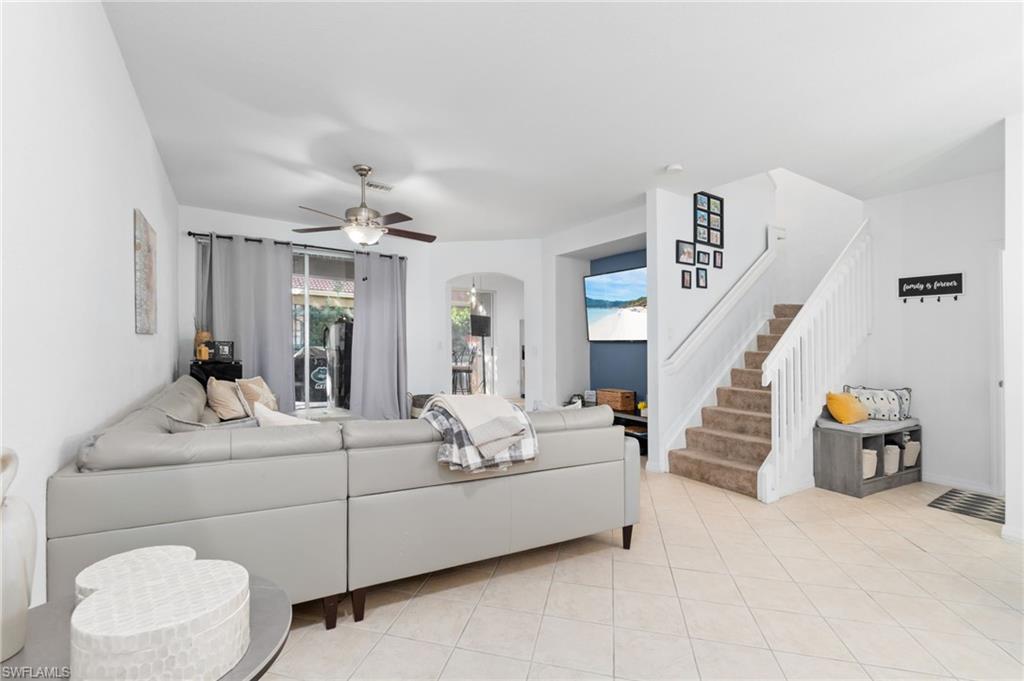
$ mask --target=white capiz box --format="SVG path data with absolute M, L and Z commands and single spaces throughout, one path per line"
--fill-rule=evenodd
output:
M 91 681 L 109 679 L 215 681 L 236 665 L 249 646 L 249 576 L 245 569 L 233 562 L 216 560 L 192 560 L 167 563 L 151 570 L 125 574 L 120 566 L 109 564 L 91 575 L 123 573 L 118 582 L 106 584 L 85 597 L 75 610 L 71 619 L 71 679 Z M 140 562 L 137 555 L 128 559 Z

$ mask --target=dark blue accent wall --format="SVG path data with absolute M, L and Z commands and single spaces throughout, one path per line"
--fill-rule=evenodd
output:
M 590 342 L 590 387 L 595 390 L 601 388 L 616 388 L 634 390 L 637 394 L 637 401 L 646 400 L 647 394 L 647 342 Z M 646 250 L 639 250 L 591 260 L 590 274 L 598 274 L 646 266 Z

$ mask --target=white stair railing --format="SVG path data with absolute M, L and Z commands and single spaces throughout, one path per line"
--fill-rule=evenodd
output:
M 771 387 L 772 427 L 772 449 L 758 472 L 758 498 L 764 502 L 771 502 L 796 491 L 813 485 L 813 457 L 811 443 L 814 424 L 821 411 L 826 392 L 835 388 L 864 340 L 870 332 L 872 317 L 871 303 L 872 297 L 870 234 L 865 219 L 762 364 L 762 385 Z

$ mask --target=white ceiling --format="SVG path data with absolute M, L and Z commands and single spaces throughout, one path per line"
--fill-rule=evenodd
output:
M 912 185 L 914 174 L 947 180 L 965 172 L 961 154 L 947 152 L 974 139 L 983 140 L 968 165 L 972 171 L 1001 167 L 1001 147 L 984 136 L 1003 116 L 1021 109 L 1021 4 L 1005 4 L 564 4 L 299 4 L 117 3 L 106 8 L 180 203 L 311 224 L 319 222 L 295 207 L 302 203 L 340 214 L 358 195 L 352 163 L 374 164 L 377 179 L 396 185 L 391 194 L 373 194 L 371 204 L 385 211 L 402 210 L 417 218 L 406 227 L 439 234 L 443 239 L 491 239 L 539 235 L 634 205 L 668 162 L 684 163 L 688 177 L 712 185 L 781 166 L 863 198 Z

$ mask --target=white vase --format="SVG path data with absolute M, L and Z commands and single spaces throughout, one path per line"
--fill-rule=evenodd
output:
M 0 451 L 0 521 L 0 533 L 2 540 L 2 608 L 0 612 L 0 660 L 6 660 L 21 650 L 25 643 L 28 609 L 30 604 L 35 564 L 36 538 L 36 527 L 35 518 L 30 507 L 23 499 L 7 497 L 7 491 L 17 472 L 18 458 L 14 451 L 5 448 Z

